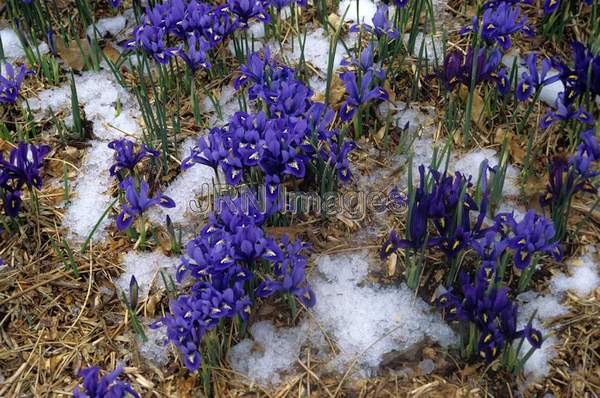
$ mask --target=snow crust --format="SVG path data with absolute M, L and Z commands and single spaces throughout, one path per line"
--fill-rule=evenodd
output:
M 1 30 L 0 31 L 0 36 L 5 56 L 8 61 L 21 60 L 25 58 L 26 54 L 21 42 L 16 32 L 11 28 L 6 28 Z M 37 50 L 41 54 L 47 54 L 49 51 L 48 45 L 42 41 L 38 46 Z
M 147 338 L 145 342 L 140 338 L 138 338 L 138 348 L 141 357 L 154 363 L 160 365 L 167 365 L 169 361 L 169 345 L 165 344 L 167 341 L 166 328 L 164 327 L 154 329 L 147 327 L 143 330 Z
M 164 272 L 165 278 L 169 275 L 174 276 L 180 260 L 176 257 L 170 257 L 166 256 L 159 251 L 149 252 L 137 252 L 132 250 L 126 253 L 121 260 L 125 271 L 114 281 L 116 286 L 128 296 L 129 294 L 129 287 L 132 276 L 136 276 L 135 277 L 139 286 L 139 300 L 142 301 L 148 298 L 149 293 L 152 286 L 159 286 L 164 287 L 163 279 L 160 273 Z
M 263 385 L 276 385 L 283 381 L 287 372 L 293 368 L 300 353 L 302 345 L 306 342 L 309 331 L 307 322 L 302 322 L 299 326 L 291 328 L 277 328 L 269 321 L 261 321 L 252 325 L 249 331 L 253 338 L 246 338 L 232 348 L 228 354 L 228 360 L 234 370 L 246 376 L 251 380 Z
M 431 313 L 431 307 L 420 299 L 414 297 L 414 292 L 403 284 L 399 286 L 381 286 L 370 283 L 367 279 L 370 263 L 367 252 L 330 255 L 320 257 L 317 261 L 319 274 L 310 279 L 318 300 L 313 310 L 318 321 L 334 340 L 340 352 L 332 361 L 333 368 L 343 374 L 356 358 L 355 371 L 364 376 L 372 375 L 377 369 L 385 354 L 394 351 L 407 351 L 427 338 L 445 347 L 452 345 L 457 341 L 453 332 L 437 314 Z
M 113 151 L 107 147 L 108 141 L 127 136 L 134 138 L 141 136 L 141 115 L 136 102 L 124 88 L 120 86 L 111 73 L 107 71 L 94 72 L 90 71 L 75 77 L 75 82 L 79 104 L 83 107 L 82 117 L 92 122 L 95 139 L 90 141 L 90 148 L 84 158 L 73 186 L 74 196 L 64 215 L 63 225 L 68 231 L 69 240 L 81 242 L 85 240 L 112 200 L 109 191 L 112 181 L 108 170 L 113 161 Z M 67 119 L 72 120 L 71 97 L 70 83 L 60 87 L 48 89 L 41 92 L 34 98 L 29 98 L 28 102 L 36 120 L 40 120 L 60 111 L 67 111 Z M 95 240 L 104 238 L 109 221 L 106 217 L 100 224 L 94 236 Z
M 372 19 L 377 10 L 376 4 L 370 0 L 343 0 L 339 2 L 338 14 L 341 18 L 346 12 L 344 22 L 353 22 L 366 24 L 372 26 Z
M 191 202 L 197 199 L 199 195 L 206 195 L 212 192 L 213 183 L 215 176 L 214 170 L 208 166 L 200 164 L 196 164 L 187 170 L 182 170 L 180 174 L 164 189 L 163 193 L 175 201 L 176 207 L 169 209 L 156 206 L 148 211 L 148 217 L 150 221 L 156 224 L 164 224 L 167 215 L 169 215 L 173 223 L 181 226 L 193 222 L 193 217 L 200 218 L 201 214 L 195 214 L 194 211 L 198 211 L 199 205 Z M 181 160 L 190 155 L 192 149 L 197 143 L 197 138 L 189 138 L 181 144 L 180 155 Z
M 126 17 L 122 15 L 118 15 L 113 17 L 103 18 L 100 19 L 93 25 L 88 26 L 86 33 L 89 38 L 95 38 L 94 32 L 95 28 L 97 30 L 96 35 L 99 38 L 103 38 L 109 35 L 116 37 L 120 32 L 124 30 L 127 23 Z
M 533 319 L 533 326 L 539 329 L 545 337 L 542 347 L 535 351 L 525 364 L 523 369 L 527 383 L 534 382 L 548 376 L 550 369 L 550 361 L 557 356 L 556 347 L 560 343 L 552 334 L 552 328 L 546 326 L 544 322 L 568 313 L 568 308 L 560 302 L 567 291 L 571 291 L 579 296 L 584 297 L 590 294 L 600 285 L 599 266 L 596 254 L 596 249 L 592 246 L 588 246 L 586 254 L 569 262 L 571 276 L 560 273 L 552 277 L 550 284 L 550 293 L 544 295 L 529 291 L 521 294 L 516 298 L 523 303 L 520 309 L 518 320 L 519 327 L 525 326 L 535 311 L 538 311 Z M 531 349 L 529 344 L 525 339 L 520 355 L 524 356 Z

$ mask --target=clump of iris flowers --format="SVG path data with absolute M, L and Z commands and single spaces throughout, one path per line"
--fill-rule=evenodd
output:
M 27 188 L 30 193 L 36 210 L 38 206 L 37 201 L 36 190 L 42 189 L 42 183 L 41 171 L 46 157 L 50 150 L 50 147 L 46 145 L 36 145 L 23 142 L 19 142 L 16 148 L 12 149 L 6 160 L 0 152 L 0 195 L 4 204 L 4 213 L 8 216 L 13 218 L 17 217 L 21 209 L 22 203 L 21 197 L 23 189 Z

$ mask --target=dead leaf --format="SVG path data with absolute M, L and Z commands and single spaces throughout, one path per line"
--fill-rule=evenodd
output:
M 527 155 L 527 154 L 524 148 L 526 144 L 521 141 L 513 132 L 508 134 L 508 142 L 509 152 L 514 162 L 512 163 L 523 164 Z
M 116 63 L 120 56 L 120 54 L 111 44 L 103 48 L 103 53 L 114 63 Z
M 70 42 L 68 46 L 65 46 L 64 42 L 60 40 L 56 40 L 56 50 L 64 62 L 69 67 L 74 70 L 79 71 L 83 70 L 85 63 L 85 58 L 89 53 L 89 44 L 87 39 L 79 39 L 79 43 L 74 40 Z
M 484 102 L 478 92 L 474 92 L 472 96 L 471 121 L 475 123 L 479 128 L 483 128 L 484 119 L 483 115 L 484 109 Z M 462 99 L 465 101 L 467 100 L 469 93 L 466 87 L 461 86 L 459 93 Z

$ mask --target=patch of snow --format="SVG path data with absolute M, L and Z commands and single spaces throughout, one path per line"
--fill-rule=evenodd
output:
M 283 55 L 293 62 L 297 64 L 300 60 L 302 53 L 300 44 L 304 43 L 304 60 L 312 65 L 325 75 L 327 73 L 329 61 L 329 52 L 331 41 L 331 37 L 327 36 L 325 32 L 322 28 L 318 28 L 306 34 L 306 38 L 302 35 L 293 37 L 293 47 L 285 51 Z M 334 71 L 340 67 L 341 62 L 347 53 L 345 48 L 340 39 L 338 40 L 333 61 L 333 69 Z M 350 47 L 350 41 L 345 44 Z
M 148 211 L 148 217 L 150 221 L 156 224 L 164 224 L 168 214 L 174 224 L 183 225 L 191 222 L 192 214 L 195 211 L 199 211 L 200 205 L 190 203 L 200 196 L 206 195 L 212 192 L 213 184 L 213 180 L 215 176 L 214 170 L 208 166 L 200 164 L 196 164 L 187 170 L 182 170 L 180 174 L 162 193 L 175 200 L 176 207 L 169 209 L 156 206 Z M 197 139 L 193 138 L 189 138 L 181 144 L 181 159 L 185 158 L 191 153 L 191 149 L 196 145 Z M 200 214 L 194 215 L 199 218 Z
M 93 25 L 88 26 L 86 33 L 89 38 L 95 38 L 94 31 L 96 29 L 96 37 L 103 38 L 109 35 L 116 37 L 120 32 L 124 30 L 127 23 L 126 17 L 122 15 L 118 15 L 113 17 L 103 18 L 100 19 Z
M 478 149 L 459 156 L 457 153 L 454 153 L 453 159 L 450 163 L 450 169 L 454 172 L 458 171 L 467 176 L 472 175 L 474 184 L 479 179 L 482 162 L 487 159 L 489 167 L 496 167 L 499 163 L 499 159 L 495 150 L 491 149 Z M 509 164 L 506 170 L 503 188 L 503 195 L 507 197 L 519 197 L 518 177 L 519 173 L 515 167 Z
M 139 301 L 146 300 L 150 292 L 151 286 L 158 285 L 164 287 L 164 282 L 161 275 L 161 271 L 165 273 L 165 278 L 169 275 L 174 276 L 176 269 L 179 264 L 179 258 L 166 256 L 158 250 L 153 252 L 137 252 L 133 250 L 128 252 L 123 256 L 122 261 L 124 271 L 119 278 L 114 281 L 116 286 L 128 296 L 129 294 L 129 287 L 132 276 L 135 276 L 139 286 Z
M 562 292 L 571 291 L 581 297 L 585 297 L 594 291 L 600 284 L 600 277 L 598 273 L 598 262 L 596 256 L 596 249 L 592 246 L 587 246 L 587 253 L 583 256 L 569 262 L 571 275 L 569 276 L 562 273 L 554 276 L 551 281 L 551 290 L 558 293 Z
M 415 38 L 412 54 L 415 57 L 421 57 L 422 59 L 426 59 L 434 66 L 442 65 L 444 56 L 443 45 L 439 38 L 430 34 L 423 34 L 422 32 L 418 32 Z M 408 33 L 403 35 L 403 40 L 406 46 L 408 46 L 411 35 Z
M 251 338 L 246 338 L 231 348 L 228 354 L 228 361 L 234 370 L 246 376 L 251 380 L 263 385 L 275 385 L 281 382 L 285 374 L 293 368 L 301 352 L 302 345 L 306 342 L 308 332 L 308 322 L 302 322 L 299 326 L 292 328 L 277 328 L 269 321 L 260 321 L 250 327 Z
M 26 55 L 25 51 L 17 33 L 11 28 L 6 28 L 1 30 L 0 31 L 0 37 L 2 44 L 3 49 L 6 59 L 10 61 L 20 59 L 24 59 Z M 42 41 L 38 46 L 38 50 L 40 54 L 47 54 L 49 51 L 48 45 Z
M 521 328 L 526 325 L 534 313 L 533 326 L 541 331 L 543 336 L 547 337 L 544 341 L 541 348 L 535 351 L 525 364 L 523 369 L 527 383 L 534 382 L 547 376 L 550 370 L 550 361 L 557 356 L 556 347 L 559 343 L 555 337 L 551 336 L 552 329 L 545 326 L 544 322 L 568 313 L 569 309 L 560 302 L 566 291 L 572 291 L 581 296 L 585 296 L 589 294 L 600 285 L 600 277 L 598 273 L 598 263 L 596 259 L 596 249 L 592 246 L 587 246 L 587 253 L 583 256 L 571 261 L 571 276 L 567 276 L 562 273 L 554 276 L 550 282 L 550 294 L 542 295 L 529 291 L 521 294 L 516 298 L 523 303 L 520 308 L 518 319 L 518 327 Z M 525 339 L 520 355 L 521 357 L 527 354 L 531 346 Z
M 141 357 L 145 359 L 153 362 L 159 365 L 166 365 L 169 361 L 169 346 L 167 343 L 166 328 L 164 327 L 153 329 L 148 327 L 144 329 L 147 340 L 145 341 L 138 337 L 138 348 Z
M 71 240 L 77 242 L 83 242 L 88 236 L 112 200 L 108 192 L 112 182 L 112 178 L 108 172 L 113 160 L 113 151 L 108 147 L 106 142 L 94 140 L 90 142 L 91 146 L 84 158 L 72 188 L 75 194 L 67 208 L 63 220 L 63 225 L 67 230 L 67 237 Z M 102 240 L 106 235 L 106 229 L 110 221 L 106 216 L 98 226 L 94 237 L 94 241 Z
M 372 20 L 377 10 L 376 4 L 370 0 L 343 0 L 339 2 L 338 14 L 341 18 L 346 12 L 344 22 L 352 22 L 361 23 L 373 26 Z
M 112 140 L 126 135 L 141 136 L 141 130 L 139 120 L 141 115 L 135 101 L 129 93 L 117 83 L 111 72 L 105 71 L 97 72 L 89 71 L 75 77 L 75 83 L 79 102 L 83 107 L 86 119 L 94 123 L 94 135 L 103 140 Z M 40 120 L 63 109 L 68 111 L 71 118 L 71 91 L 70 84 L 68 83 L 60 87 L 48 89 L 40 92 L 33 98 L 29 98 L 28 102 L 36 121 Z M 117 112 L 117 103 L 122 104 L 121 111 Z
M 551 330 L 542 324 L 547 320 L 568 313 L 568 309 L 562 305 L 556 297 L 541 295 L 526 297 L 522 294 L 518 297 L 529 301 L 520 307 L 517 323 L 519 328 L 526 326 L 536 310 L 537 312 L 532 321 L 532 325 L 540 331 L 544 337 L 544 340 L 541 347 L 533 352 L 531 356 L 524 365 L 523 370 L 527 383 L 531 383 L 544 377 L 549 373 L 551 360 L 556 357 L 556 338 L 551 335 Z M 532 347 L 525 338 L 519 354 L 521 358 L 525 356 Z
M 405 351 L 418 344 L 427 337 L 445 347 L 455 343 L 456 338 L 453 332 L 439 316 L 430 312 L 431 307 L 419 298 L 415 300 L 413 291 L 404 285 L 387 287 L 368 283 L 367 278 L 370 264 L 367 252 L 350 254 L 339 254 L 321 257 L 316 261 L 320 275 L 313 276 L 310 281 L 318 299 L 313 311 L 318 321 L 334 340 L 340 350 L 339 354 L 330 364 L 343 375 L 356 358 L 356 370 L 362 375 L 370 375 L 376 370 L 385 354 L 394 350 Z
M 78 99 L 83 108 L 85 119 L 92 122 L 94 135 L 97 139 L 92 141 L 90 150 L 84 159 L 73 187 L 76 196 L 67 208 L 62 224 L 69 229 L 68 236 L 75 241 L 84 241 L 111 201 L 108 191 L 112 181 L 108 170 L 113 161 L 113 151 L 107 147 L 108 141 L 126 136 L 139 137 L 141 133 L 141 115 L 136 102 L 128 92 L 118 84 L 113 75 L 107 71 L 85 72 L 75 78 Z M 38 93 L 36 97 L 27 99 L 36 121 L 62 110 L 68 111 L 66 120 L 72 124 L 71 93 L 70 83 L 60 87 L 48 89 Z M 109 223 L 106 217 L 99 226 L 95 234 L 96 239 L 105 237 L 105 230 Z

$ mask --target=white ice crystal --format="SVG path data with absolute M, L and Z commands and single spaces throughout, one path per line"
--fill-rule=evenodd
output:
M 413 291 L 404 285 L 384 287 L 368 282 L 369 259 L 366 252 L 350 254 L 340 254 L 320 257 L 317 262 L 318 270 L 321 275 L 311 278 L 311 284 L 318 299 L 313 311 L 318 321 L 335 341 L 341 353 L 333 360 L 332 365 L 343 374 L 353 360 L 358 359 L 355 368 L 361 375 L 367 375 L 376 370 L 385 354 L 392 351 L 407 351 L 427 337 L 443 346 L 449 346 L 456 341 L 454 333 L 438 315 L 430 312 L 430 306 L 420 299 L 415 297 Z
M 121 31 L 125 29 L 127 21 L 126 17 L 122 15 L 117 15 L 117 16 L 105 18 L 100 19 L 93 25 L 88 26 L 86 33 L 89 38 L 94 38 L 96 34 L 96 38 L 103 38 L 109 34 L 114 37 L 118 35 Z
M 344 21 L 347 22 L 349 21 L 372 25 L 372 20 L 377 10 L 377 7 L 373 1 L 369 0 L 343 0 L 339 2 L 338 14 L 341 18 L 346 13 Z
M 86 239 L 110 203 L 111 198 L 108 192 L 112 181 L 108 170 L 112 162 L 113 152 L 104 141 L 92 140 L 83 160 L 72 188 L 75 193 L 72 197 L 63 218 L 63 225 L 67 230 L 67 235 L 71 241 L 81 242 Z M 98 227 L 94 237 L 94 242 L 105 237 L 109 220 L 105 217 Z
M 4 54 L 8 61 L 18 60 L 22 60 L 27 56 L 24 50 L 21 42 L 17 34 L 13 29 L 9 28 L 4 29 L 0 30 L 0 36 L 2 43 Z M 36 53 L 44 54 L 48 53 L 49 49 L 46 43 L 41 42 L 38 46 Z
M 585 297 L 594 291 L 600 284 L 600 277 L 598 273 L 599 266 L 596 255 L 596 249 L 592 246 L 588 246 L 586 254 L 569 262 L 569 267 L 570 275 L 566 275 L 562 273 L 554 276 L 551 282 L 551 290 L 558 293 L 562 292 L 571 291 L 581 297 Z
M 179 263 L 179 257 L 167 257 L 159 251 L 149 252 L 138 252 L 132 250 L 123 255 L 122 262 L 124 270 L 120 277 L 114 281 L 116 286 L 127 295 L 129 295 L 129 288 L 132 275 L 136 278 L 139 288 L 139 300 L 145 300 L 148 296 L 150 292 L 151 286 L 157 286 L 164 287 L 164 282 L 160 272 L 163 272 L 165 277 L 174 276 L 177 267 Z
M 175 201 L 176 207 L 169 209 L 158 207 L 153 207 L 148 213 L 150 221 L 156 224 L 164 224 L 167 215 L 169 215 L 173 223 L 180 225 L 191 222 L 194 217 L 200 217 L 200 215 L 193 213 L 200 210 L 201 206 L 195 200 L 212 192 L 215 175 L 214 171 L 211 167 L 200 164 L 196 164 L 190 168 L 183 171 L 164 189 L 163 193 Z M 197 144 L 197 138 L 190 138 L 182 143 L 180 153 L 181 160 L 190 155 L 192 148 Z
M 147 339 L 145 342 L 140 338 L 138 338 L 138 345 L 140 356 L 145 359 L 153 362 L 159 365 L 166 365 L 169 360 L 169 344 L 164 344 L 167 342 L 166 329 L 165 327 L 154 329 L 148 327 L 143 329 Z
M 260 321 L 251 326 L 250 331 L 252 338 L 246 338 L 229 350 L 228 360 L 234 370 L 263 385 L 274 385 L 281 382 L 284 374 L 293 368 L 300 353 L 301 348 L 308 338 L 307 322 L 303 322 L 299 326 L 291 328 L 276 328 L 270 321 Z

